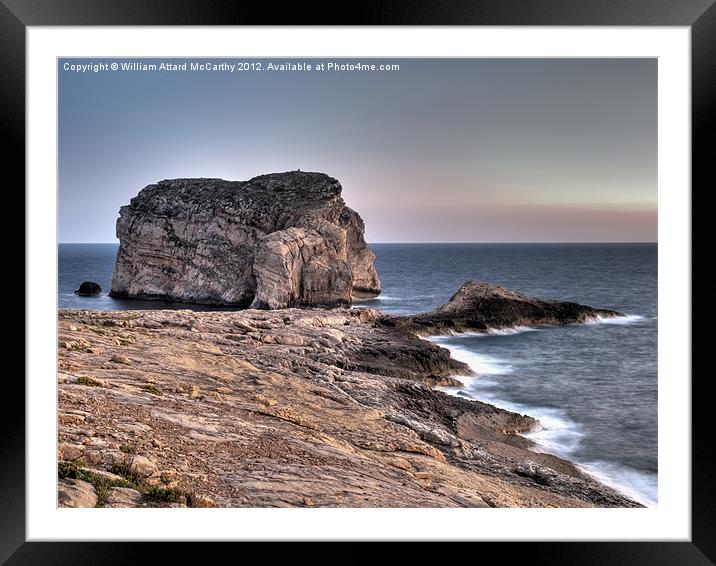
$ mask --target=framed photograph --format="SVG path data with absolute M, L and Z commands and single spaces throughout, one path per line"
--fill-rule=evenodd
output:
M 26 383 L 8 382 L 10 400 L 24 398 L 25 420 L 5 415 L 0 559 L 10 564 L 123 562 L 145 559 L 147 542 L 308 541 L 497 541 L 509 557 L 564 563 L 714 563 L 714 487 L 706 463 L 714 453 L 705 431 L 705 386 L 691 373 L 691 185 L 705 182 L 714 95 L 716 10 L 710 1 L 598 4 L 454 2 L 448 10 L 420 2 L 409 10 L 386 2 L 345 22 L 313 20 L 311 12 L 240 15 L 218 3 L 131 5 L 2 1 L 0 17 L 4 79 L 2 112 L 8 141 L 8 162 L 26 191 Z M 206 551 L 206 546 L 164 545 L 162 557 Z

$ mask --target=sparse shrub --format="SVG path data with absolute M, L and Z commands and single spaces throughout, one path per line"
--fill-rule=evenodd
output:
M 185 490 L 178 488 L 170 488 L 158 486 L 151 486 L 146 489 L 144 493 L 147 498 L 169 502 L 169 503 L 184 502 L 187 507 L 200 508 L 212 507 L 212 503 L 200 496 L 194 490 Z
M 82 469 L 84 464 L 78 460 L 73 462 L 60 462 L 58 468 L 58 477 L 61 479 L 77 479 L 91 483 L 94 486 L 97 497 L 97 507 L 102 507 L 107 501 L 109 489 L 113 487 L 125 487 L 140 490 L 136 482 L 132 482 L 124 478 L 120 479 L 112 479 L 101 476 L 91 471 Z
M 103 383 L 97 380 L 87 376 L 79 376 L 77 379 L 77 384 L 86 386 L 97 387 L 103 387 Z
M 59 462 L 58 467 L 58 475 L 61 480 L 66 478 L 73 479 L 77 479 L 77 473 L 79 472 L 79 468 L 83 466 L 82 460 L 77 460 L 69 462 Z
M 130 445 L 126 444 L 121 444 L 123 445 L 120 445 L 119 449 L 126 454 L 131 455 L 135 455 L 137 454 L 137 450 L 135 446 Z
M 137 485 L 141 485 L 143 479 L 140 473 L 134 466 L 134 457 L 132 454 L 128 454 L 122 461 L 114 463 L 111 468 L 111 472 L 122 477 L 133 484 Z
M 58 478 L 63 479 L 78 479 L 91 483 L 94 487 L 98 498 L 97 507 L 102 507 L 107 503 L 109 490 L 114 487 L 122 487 L 129 488 L 139 491 L 146 499 L 171 503 L 184 502 L 187 507 L 200 508 L 213 507 L 213 503 L 205 498 L 199 495 L 193 490 L 185 490 L 180 488 L 148 485 L 133 467 L 133 455 L 128 454 L 126 458 L 112 466 L 111 472 L 122 477 L 116 479 L 104 477 L 90 470 L 83 469 L 84 464 L 81 460 L 70 462 L 60 462 L 58 466 Z
M 146 385 L 141 386 L 141 389 L 155 395 L 161 396 L 162 392 L 154 385 L 150 384 Z
M 156 499 L 173 503 L 181 500 L 181 498 L 185 496 L 184 492 L 180 489 L 176 488 L 170 488 L 159 486 L 150 486 L 145 493 L 146 497 Z

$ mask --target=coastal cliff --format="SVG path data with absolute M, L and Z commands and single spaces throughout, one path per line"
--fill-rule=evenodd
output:
M 117 236 L 120 241 L 110 294 L 114 298 L 157 299 L 171 301 L 268 309 L 309 306 L 333 306 L 350 305 L 353 298 L 371 298 L 380 294 L 380 284 L 374 265 L 375 257 L 365 242 L 363 221 L 358 214 L 347 206 L 341 196 L 342 188 L 338 181 L 324 174 L 295 171 L 264 175 L 242 182 L 217 179 L 183 179 L 165 180 L 142 189 L 129 205 L 121 207 L 117 227 Z

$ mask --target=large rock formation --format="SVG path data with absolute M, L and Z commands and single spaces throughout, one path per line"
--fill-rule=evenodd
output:
M 364 222 L 342 199 L 340 182 L 324 174 L 297 171 L 264 175 L 242 182 L 213 179 L 184 179 L 166 180 L 146 187 L 126 206 L 121 207 L 116 234 L 120 241 L 110 296 L 117 298 L 136 298 L 271 309 L 301 306 L 334 306 L 351 304 L 351 298 L 370 298 L 380 294 L 380 285 L 374 265 L 375 256 L 364 241 Z
M 481 282 L 468 281 L 452 296 L 448 302 L 431 312 L 391 319 L 387 321 L 421 335 L 440 334 L 470 330 L 479 331 L 528 325 L 581 323 L 601 317 L 608 318 L 625 315 L 615 311 L 600 309 L 576 303 L 535 298 L 498 286 Z

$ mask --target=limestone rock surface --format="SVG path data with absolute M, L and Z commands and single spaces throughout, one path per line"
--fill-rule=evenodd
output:
M 60 507 L 72 507 L 76 508 L 95 507 L 98 500 L 94 487 L 91 483 L 77 479 L 63 479 L 58 482 L 58 502 Z
M 263 175 L 244 182 L 207 178 L 165 180 L 146 187 L 125 206 L 121 207 L 116 234 L 120 241 L 110 296 L 117 298 L 157 299 L 178 302 L 276 309 L 292 307 L 350 305 L 352 298 L 370 298 L 380 294 L 380 284 L 374 265 L 375 257 L 364 240 L 364 224 L 360 216 L 344 203 L 340 182 L 324 174 L 295 171 Z
M 387 317 L 374 309 L 197 311 L 184 310 L 102 311 L 59 311 L 58 343 L 87 341 L 87 348 L 59 348 L 58 371 L 59 445 L 84 445 L 82 474 L 118 482 L 117 473 L 133 483 L 145 499 L 130 491 L 109 490 L 106 506 L 337 507 L 631 507 L 639 505 L 588 476 L 575 465 L 556 456 L 533 451 L 533 442 L 523 435 L 538 426 L 535 418 L 432 389 L 470 371 L 465 365 L 451 358 L 447 350 L 386 323 Z M 113 355 L 133 360 L 130 365 L 109 362 Z

